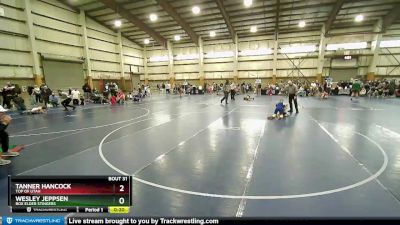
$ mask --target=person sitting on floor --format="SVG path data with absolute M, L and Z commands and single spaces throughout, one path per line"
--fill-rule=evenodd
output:
M 56 96 L 54 92 L 49 96 L 49 100 L 50 104 L 54 107 L 58 107 L 59 103 L 59 99 L 58 96 Z
M 298 96 L 303 97 L 305 97 L 307 95 L 305 90 L 303 86 L 300 86 L 298 93 Z
M 12 163 L 10 162 L 12 161 L 3 159 L 2 157 L 10 157 L 17 156 L 20 154 L 17 152 L 9 152 L 9 136 L 6 130 L 12 119 L 9 115 L 5 114 L 7 110 L 0 106 L 0 141 L 2 149 L 2 151 L 0 151 L 0 166 L 6 165 Z
M 281 99 L 276 105 L 276 107 L 274 113 L 271 118 L 271 119 L 275 118 L 278 119 L 282 119 L 283 117 L 287 116 L 286 110 L 285 110 L 287 107 L 287 105 L 285 105 L 283 99 Z
M 140 92 L 135 89 L 134 90 L 132 94 L 133 98 L 132 96 L 132 100 L 135 102 L 138 102 L 142 100 L 142 97 Z

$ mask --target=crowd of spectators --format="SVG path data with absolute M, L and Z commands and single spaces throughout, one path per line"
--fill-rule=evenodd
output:
M 131 99 L 141 100 L 152 95 L 150 85 L 138 83 L 133 89 L 133 91 L 126 94 L 121 90 L 115 82 L 106 83 L 102 92 L 91 88 L 88 83 L 83 84 L 81 92 L 78 88 L 70 88 L 64 91 L 60 90 L 53 92 L 45 83 L 39 86 L 28 86 L 27 91 L 30 97 L 31 105 L 35 107 L 42 105 L 46 107 L 58 107 L 65 98 L 71 98 L 71 103 L 75 106 L 83 105 L 87 102 L 106 104 L 120 104 Z M 325 81 L 321 83 L 317 81 L 312 82 L 305 80 L 294 80 L 293 82 L 298 88 L 298 96 L 318 96 L 325 98 L 330 95 L 352 95 L 353 85 L 356 81 L 361 86 L 360 96 L 376 97 L 380 97 L 384 98 L 393 96 L 400 97 L 400 84 L 393 79 L 384 79 L 372 81 L 365 81 L 354 79 L 348 81 L 343 81 L 335 82 Z M 215 82 L 209 83 L 205 83 L 203 87 L 185 82 L 177 82 L 171 85 L 167 82 L 156 84 L 156 87 L 159 93 L 180 95 L 211 94 L 223 95 L 226 90 L 225 83 L 219 83 Z M 231 96 L 239 94 L 246 94 L 253 93 L 259 95 L 281 95 L 285 94 L 283 90 L 286 85 L 284 81 L 274 83 L 253 84 L 246 82 L 239 83 L 229 82 Z M 2 106 L 7 109 L 15 108 L 20 112 L 24 112 L 26 108 L 24 100 L 21 96 L 21 89 L 18 85 L 8 82 L 7 85 L 0 89 L 2 100 Z
M 330 81 L 318 82 L 319 81 L 310 82 L 303 80 L 292 81 L 299 87 L 299 96 L 316 96 L 321 97 L 328 95 L 346 95 L 351 96 L 353 88 L 353 84 L 358 83 L 361 88 L 360 92 L 360 96 L 377 97 L 400 97 L 400 83 L 396 83 L 396 80 L 392 79 L 384 79 L 372 81 L 366 81 L 355 79 L 349 81 L 329 82 Z M 262 92 L 268 95 L 277 95 L 284 94 L 283 89 L 286 84 L 282 81 L 275 84 L 268 83 L 262 87 Z
M 353 82 L 359 83 L 361 87 L 360 96 L 377 97 L 388 97 L 393 96 L 400 97 L 400 83 L 396 83 L 395 79 L 384 79 L 372 81 L 365 81 L 354 79 L 347 81 L 342 81 L 336 82 L 326 81 L 322 82 L 302 80 L 301 79 L 292 81 L 298 88 L 299 96 L 315 96 L 324 98 L 330 95 L 346 95 L 350 96 L 352 93 Z M 156 85 L 157 90 L 161 93 L 172 94 L 203 94 L 205 93 L 210 94 L 223 95 L 225 87 L 225 82 L 219 82 L 205 83 L 204 87 L 195 85 L 185 82 L 178 82 L 172 85 L 168 83 L 161 83 Z M 230 81 L 231 91 L 237 94 L 246 94 L 253 93 L 259 95 L 261 94 L 266 95 L 284 95 L 284 88 L 287 84 L 283 80 L 276 83 L 266 83 L 260 84 L 244 82 L 236 84 Z

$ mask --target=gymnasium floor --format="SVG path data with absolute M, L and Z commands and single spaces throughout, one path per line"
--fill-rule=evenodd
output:
M 362 99 L 352 103 L 348 97 L 333 97 L 324 101 L 314 98 L 299 98 L 300 113 L 279 121 L 266 120 L 280 97 L 261 96 L 250 102 L 243 101 L 241 96 L 237 96 L 237 100 L 227 105 L 219 105 L 219 96 L 186 96 L 181 99 L 176 96 L 156 96 L 141 103 L 116 106 L 89 105 L 74 112 L 50 111 L 48 115 L 16 116 L 8 129 L 13 144 L 25 144 L 26 148 L 18 158 L 14 158 L 11 166 L 0 168 L 0 189 L 4 191 L 0 198 L 0 214 L 8 215 L 6 188 L 8 174 L 41 175 L 91 175 L 134 174 L 132 216 L 204 216 L 311 217 L 400 217 L 400 108 L 398 99 Z

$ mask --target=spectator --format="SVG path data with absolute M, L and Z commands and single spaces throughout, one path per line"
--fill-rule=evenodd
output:
M 20 96 L 18 95 L 14 97 L 13 100 L 14 103 L 17 109 L 20 114 L 24 114 L 23 113 L 26 109 L 26 107 L 24 103 L 24 99 Z
M 230 89 L 231 99 L 231 100 L 235 100 L 236 89 L 236 85 L 232 82 Z
M 388 87 L 389 92 L 388 90 L 388 96 L 393 96 L 395 94 L 396 86 L 395 81 L 393 80 L 389 82 Z
M 91 92 L 91 89 L 89 85 L 87 84 L 89 83 L 85 83 L 82 88 L 84 93 L 84 98 L 87 102 L 89 100 Z
M 7 82 L 7 84 L 3 89 L 3 107 L 5 106 L 9 109 L 13 108 L 12 107 L 11 102 L 14 95 L 14 88 L 16 87 L 9 82 Z
M 171 87 L 170 83 L 167 83 L 166 86 L 166 93 L 169 94 L 170 94 L 170 91 Z
M 58 107 L 59 103 L 59 99 L 58 96 L 55 95 L 54 92 L 50 95 L 49 100 L 50 104 L 54 107 Z
M 41 102 L 42 102 L 41 97 L 41 92 L 40 88 L 36 85 L 35 85 L 33 90 L 33 94 L 35 97 L 35 103 L 38 104 Z
M 73 103 L 74 106 L 79 105 L 79 100 L 80 92 L 76 89 L 72 90 L 71 92 Z
M 41 89 L 41 97 L 43 100 L 45 106 L 47 106 L 48 103 L 49 105 L 49 96 L 50 96 L 52 92 L 50 88 L 48 88 L 48 86 L 44 84 Z
M 223 90 L 224 96 L 220 101 L 222 105 L 223 100 L 224 101 L 225 99 L 225 104 L 228 104 L 228 96 L 231 88 L 229 84 L 229 82 L 230 81 L 226 80 L 224 87 L 223 85 Z
M 31 105 L 34 105 L 35 103 L 34 94 L 33 96 L 33 91 L 34 87 L 30 85 L 27 87 L 27 92 L 30 98 Z

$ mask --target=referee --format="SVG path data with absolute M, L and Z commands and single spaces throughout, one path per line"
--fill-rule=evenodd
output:
M 288 83 L 288 84 L 285 89 L 289 96 L 289 102 L 290 108 L 289 113 L 292 113 L 293 111 L 292 101 L 294 101 L 295 109 L 296 109 L 296 113 L 299 113 L 298 108 L 297 99 L 298 87 L 289 80 Z

